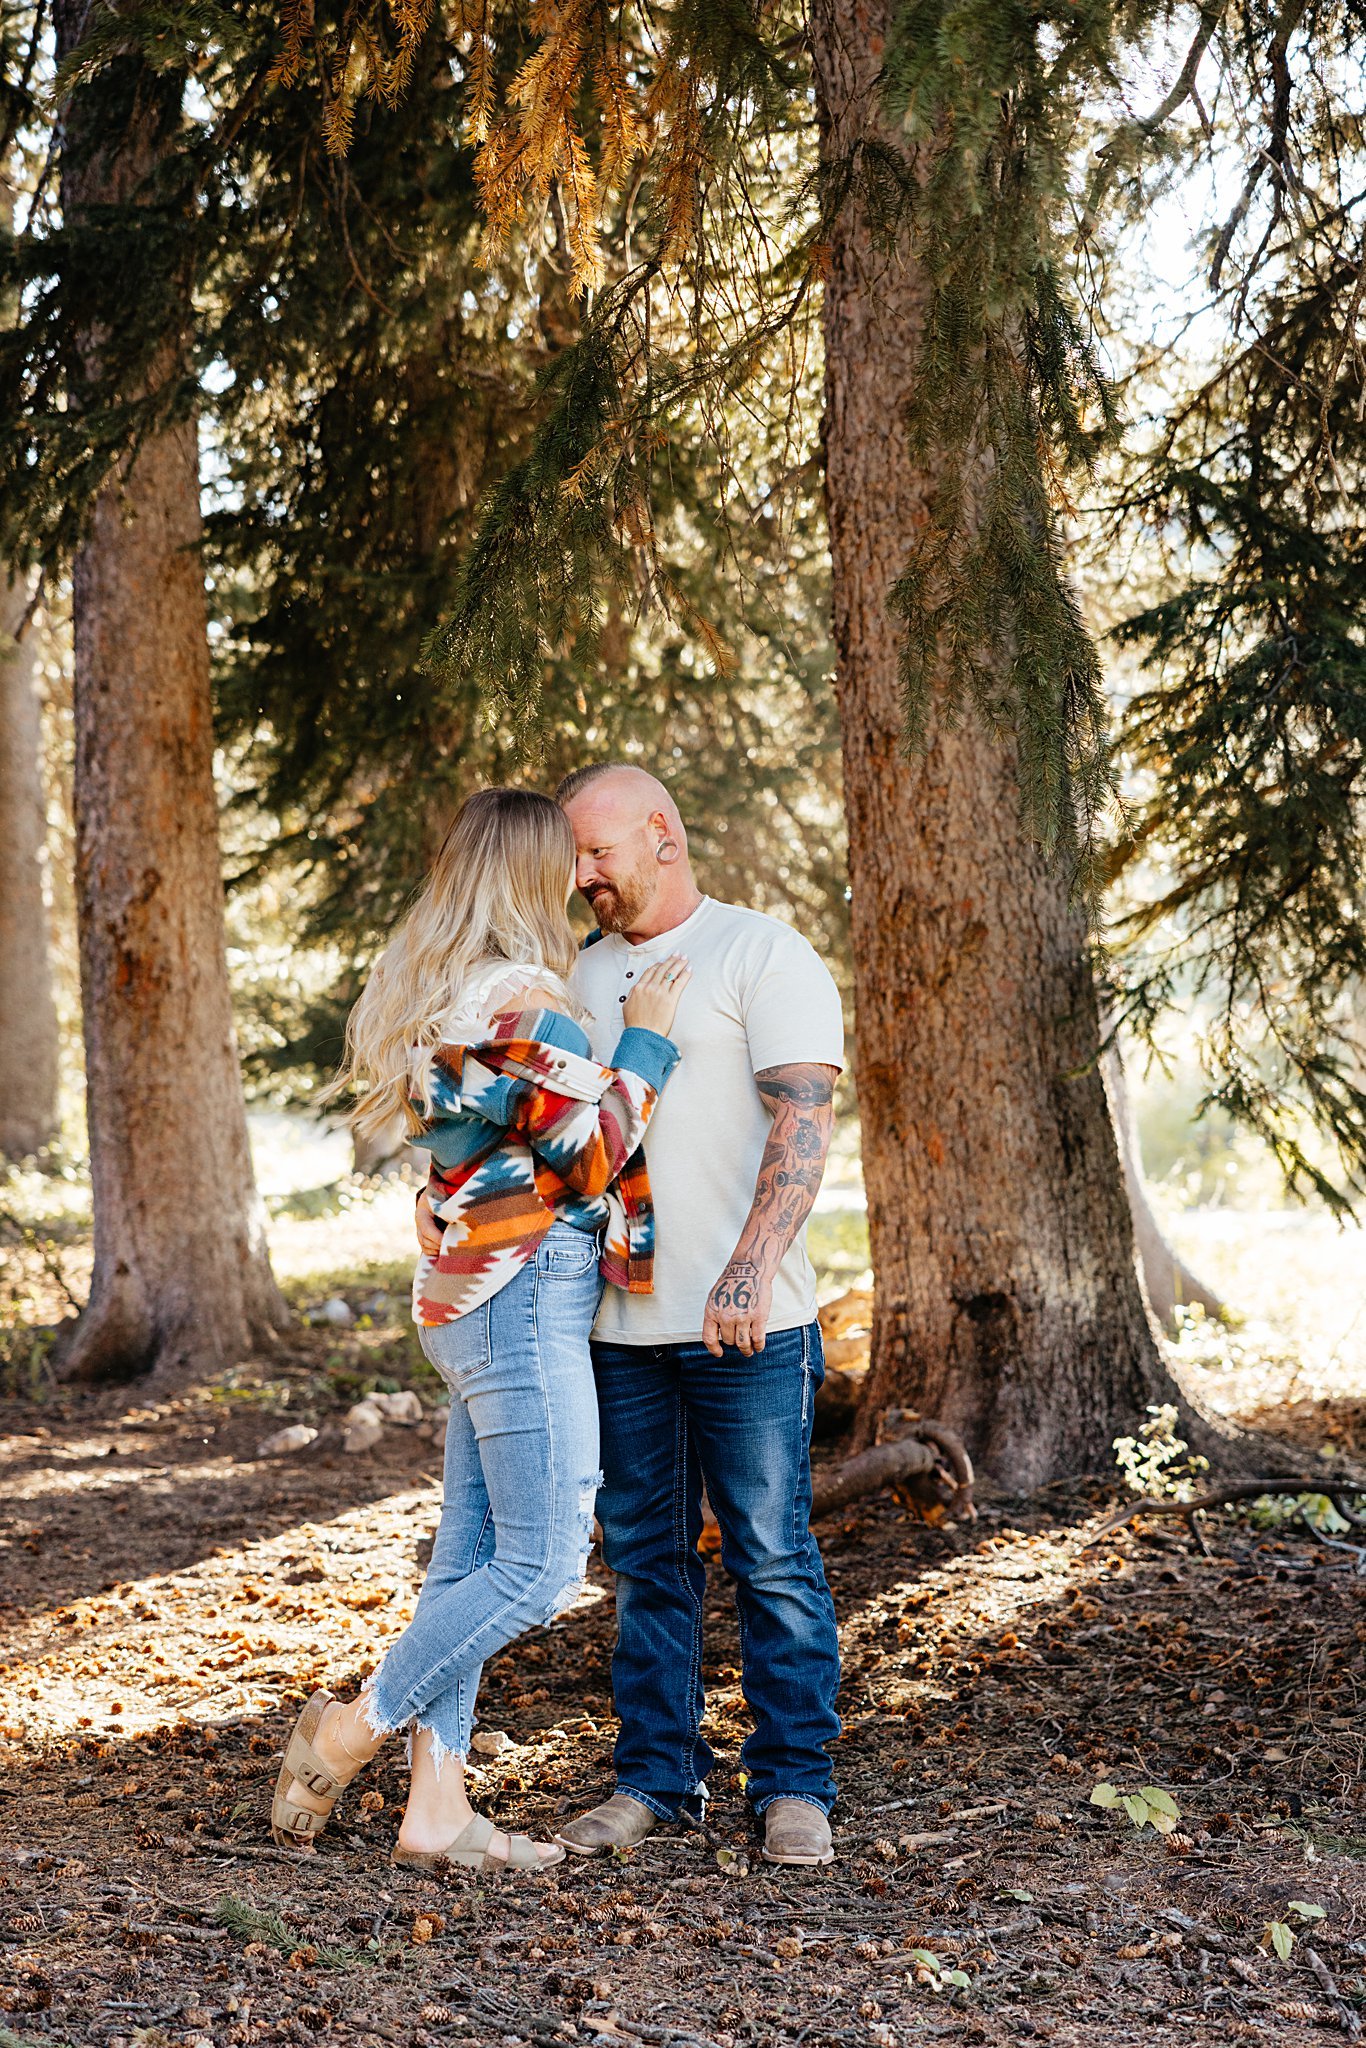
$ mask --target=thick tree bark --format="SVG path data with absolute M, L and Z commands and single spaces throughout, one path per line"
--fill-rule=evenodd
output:
M 876 1302 L 864 1435 L 887 1403 L 906 1400 L 960 1432 L 980 1470 L 1012 1489 L 1027 1489 L 1067 1472 L 1112 1466 L 1111 1440 L 1142 1419 L 1146 1403 L 1170 1394 L 1136 1277 L 1132 1231 L 1110 1114 L 1095 1062 L 1100 1036 L 1082 916 L 1021 824 L 1013 751 L 972 721 L 954 731 L 937 726 L 924 753 L 905 757 L 897 632 L 886 602 L 923 519 L 928 479 L 915 469 L 901 425 L 910 398 L 926 288 L 908 245 L 890 260 L 876 248 L 856 198 L 848 201 L 833 233 L 826 293 L 826 475 L 852 896 L 859 1096 Z M 825 162 L 841 162 L 877 120 L 876 84 L 888 19 L 887 0 L 814 0 L 811 22 Z
M 195 423 L 189 419 L 151 434 L 102 491 L 73 567 L 76 874 L 95 1224 L 95 1269 L 88 1307 L 61 1343 L 61 1364 L 75 1376 L 109 1379 L 182 1364 L 211 1369 L 268 1340 L 285 1315 L 271 1276 L 251 1164 L 229 996 L 216 807 Z M 62 196 L 69 222 L 93 208 L 142 200 L 179 114 L 174 87 L 128 58 L 99 86 L 72 95 L 64 129 Z M 85 24 L 83 0 L 57 0 L 58 55 L 64 57 Z M 93 316 L 72 396 L 80 404 L 96 367 L 101 329 Z M 169 333 L 151 376 L 164 379 L 177 369 L 182 336 Z
M 57 1128 L 57 1023 L 43 869 L 46 823 L 42 765 L 41 714 L 32 630 L 21 633 L 29 596 L 24 582 L 0 569 L 0 1156 L 16 1161 L 36 1152 L 55 1137 Z

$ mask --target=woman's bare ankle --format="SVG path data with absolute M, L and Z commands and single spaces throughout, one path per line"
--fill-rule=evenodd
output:
M 350 1703 L 337 1702 L 337 1712 L 324 1718 L 319 1734 L 330 1750 L 344 1758 L 352 1775 L 373 1759 L 387 1738 L 386 1734 L 376 1734 L 366 1716 L 360 1699 Z

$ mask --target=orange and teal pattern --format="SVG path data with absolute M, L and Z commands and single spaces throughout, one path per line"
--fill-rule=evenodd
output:
M 606 1280 L 632 1293 L 650 1293 L 653 1283 L 654 1217 L 641 1140 L 679 1053 L 671 1040 L 635 1026 L 623 1030 L 610 1067 L 593 1060 L 586 1034 L 561 1010 L 509 1010 L 493 1020 L 492 1036 L 475 1045 L 442 1044 L 433 1055 L 432 1090 L 436 1113 L 415 1143 L 432 1151 L 428 1190 L 432 1208 L 444 1226 L 442 1250 L 419 1258 L 413 1295 L 415 1321 L 429 1327 L 453 1321 L 490 1299 L 525 1265 L 554 1221 L 604 1233 L 601 1269 Z

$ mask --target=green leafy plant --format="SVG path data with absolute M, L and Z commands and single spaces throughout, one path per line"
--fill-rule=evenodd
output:
M 1189 1499 L 1194 1496 L 1196 1480 L 1208 1472 L 1208 1460 L 1190 1452 L 1187 1441 L 1177 1433 L 1179 1414 L 1174 1404 L 1148 1404 L 1148 1420 L 1140 1425 L 1136 1435 L 1114 1439 L 1113 1448 L 1127 1485 L 1132 1492 L 1152 1498 Z
M 1136 1830 L 1141 1830 L 1150 1824 L 1158 1834 L 1165 1835 L 1174 1832 L 1181 1818 L 1180 1808 L 1170 1794 L 1156 1786 L 1145 1786 L 1134 1792 L 1124 1792 L 1110 1782 L 1102 1781 L 1095 1786 L 1090 1795 L 1090 1803 L 1105 1810 L 1123 1810 Z
M 934 1952 L 921 1948 L 913 1948 L 908 1952 L 916 1967 L 917 1978 L 935 1990 L 969 1990 L 972 1985 L 972 1978 L 968 1973 L 955 1967 L 946 1967 Z
M 1296 1941 L 1296 1935 L 1289 1923 L 1289 1915 L 1304 1923 L 1311 1923 L 1326 1917 L 1324 1908 L 1309 1901 L 1291 1900 L 1284 1910 L 1286 1917 L 1269 1921 L 1263 1931 L 1262 1946 L 1273 1951 L 1282 1962 L 1288 1961 Z
M 49 1358 L 55 1334 L 51 1328 L 33 1327 L 23 1320 L 23 1310 L 11 1304 L 0 1305 L 0 1397 L 39 1404 L 52 1392 L 54 1381 Z
M 1320 1535 L 1334 1537 L 1348 1532 L 1352 1525 L 1327 1494 L 1307 1492 L 1295 1495 L 1268 1494 L 1257 1498 L 1249 1505 L 1249 1519 L 1257 1528 L 1272 1529 L 1299 1520 Z
M 1281 1961 L 1287 1961 L 1295 1944 L 1295 1934 L 1284 1921 L 1274 1920 L 1268 1923 L 1263 1934 L 1263 1946 L 1270 1947 Z

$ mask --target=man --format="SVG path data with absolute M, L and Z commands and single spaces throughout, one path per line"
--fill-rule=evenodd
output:
M 833 1605 L 809 1523 L 811 1411 L 824 1370 L 804 1228 L 820 1183 L 833 1124 L 832 1091 L 843 1061 L 842 1007 L 832 978 L 806 939 L 774 919 L 702 896 L 691 872 L 685 826 L 665 786 L 639 768 L 614 766 L 578 770 L 556 792 L 576 835 L 578 886 L 598 921 L 576 969 L 576 990 L 591 1013 L 594 1055 L 610 1061 L 622 1005 L 652 960 L 682 951 L 693 971 L 672 1031 L 682 1058 L 644 1141 L 657 1222 L 654 1291 L 643 1297 L 608 1289 L 593 1341 L 606 1481 L 598 1501 L 605 1559 L 616 1575 L 619 1631 L 612 1680 L 619 1723 L 614 1796 L 562 1830 L 558 1839 L 580 1855 L 633 1845 L 681 1808 L 699 1814 L 712 1755 L 701 1735 L 704 1571 L 698 1552 L 703 1481 L 720 1526 L 722 1561 L 736 1582 L 745 1696 L 756 1723 L 742 1750 L 747 1795 L 765 1823 L 765 1857 L 778 1863 L 827 1864 L 833 1860 L 828 1814 L 836 1793 L 826 1746 L 837 1736 L 838 1647 Z

